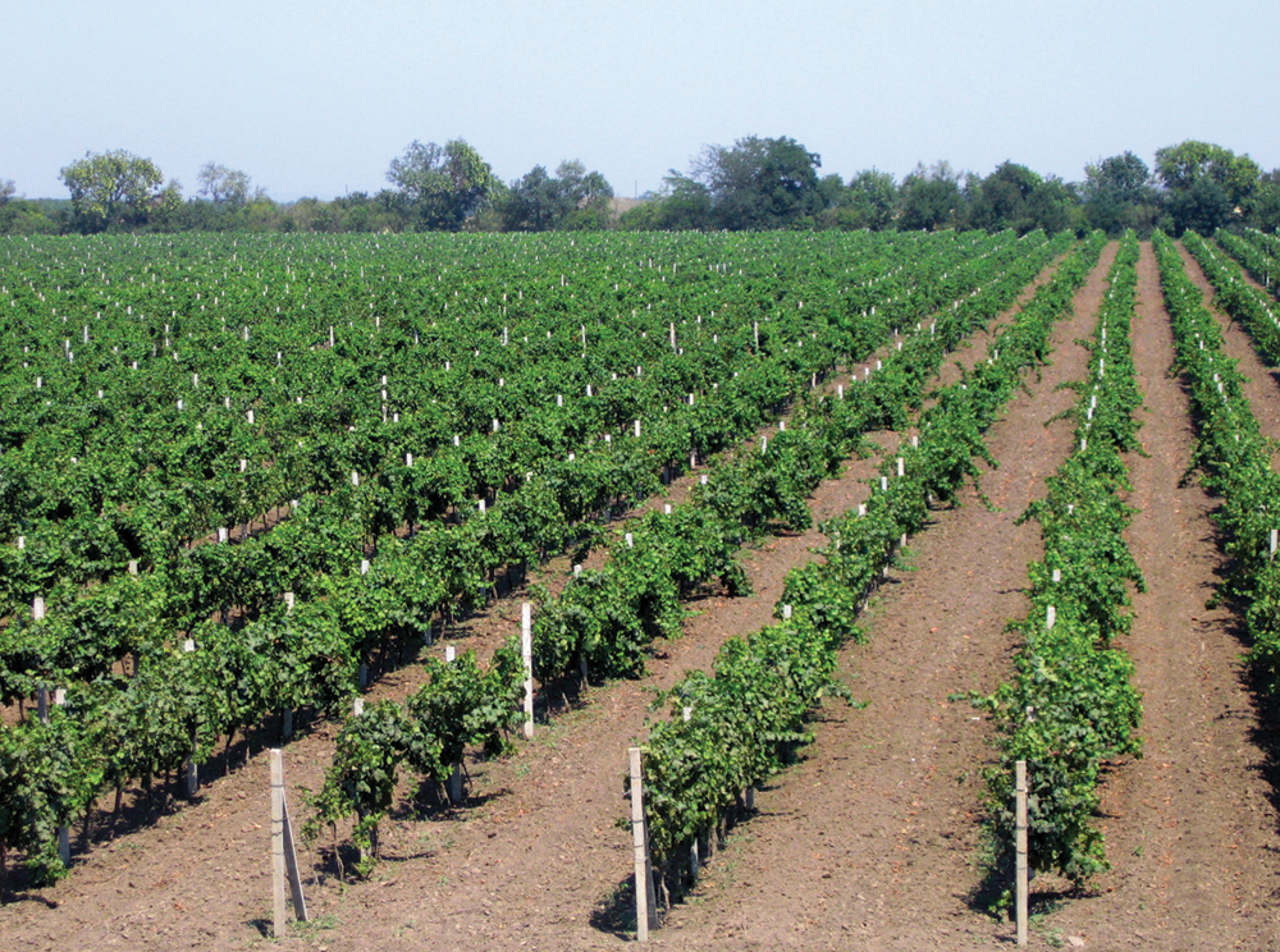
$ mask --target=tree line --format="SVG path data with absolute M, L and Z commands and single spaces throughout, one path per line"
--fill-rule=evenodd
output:
M 275 202 L 244 172 L 210 161 L 199 171 L 197 194 L 184 198 L 180 182 L 166 178 L 152 160 L 121 150 L 87 154 L 60 170 L 69 200 L 17 198 L 14 181 L 0 179 L 0 234 L 209 231 L 344 232 L 458 231 L 531 232 L 557 230 L 985 229 L 1105 231 L 1115 236 L 1131 228 L 1144 237 L 1158 227 L 1175 235 L 1191 229 L 1205 234 L 1229 225 L 1249 225 L 1270 232 L 1280 226 L 1280 168 L 1266 172 L 1248 156 L 1212 143 L 1190 140 L 1156 150 L 1154 168 L 1129 151 L 1087 165 L 1083 181 L 1067 182 L 1006 160 L 985 177 L 955 170 L 945 161 L 917 167 L 901 179 L 872 167 L 845 179 L 838 174 L 820 174 L 821 157 L 792 138 L 748 136 L 730 146 L 708 145 L 684 173 L 671 168 L 658 191 L 633 202 L 617 201 L 608 180 L 576 159 L 561 162 L 553 172 L 539 164 L 518 179 L 503 182 L 474 148 L 460 138 L 443 144 L 414 142 L 388 164 L 388 186 L 375 193 L 355 192 L 327 201 L 307 197 L 291 203 Z

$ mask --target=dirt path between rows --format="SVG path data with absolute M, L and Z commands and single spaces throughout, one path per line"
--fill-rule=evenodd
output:
M 745 825 L 720 855 L 695 902 L 678 907 L 653 943 L 656 948 L 946 949 L 992 944 L 1009 934 L 1009 928 L 970 908 L 967 895 L 975 885 L 983 766 L 992 760 L 989 727 L 967 701 L 949 699 L 957 692 L 990 692 L 1008 676 L 1014 644 L 1002 625 L 1025 612 L 1026 565 L 1043 554 L 1037 525 L 1014 526 L 1014 521 L 1044 490 L 1043 480 L 1067 457 L 1073 437 L 1069 420 L 1048 421 L 1071 405 L 1073 394 L 1056 386 L 1083 376 L 1087 354 L 1072 341 L 1090 334 L 1115 248 L 1111 245 L 1075 300 L 1075 315 L 1054 328 L 1052 363 L 989 431 L 989 447 L 1001 466 L 981 481 L 996 511 L 987 510 L 970 490 L 958 510 L 937 512 L 931 526 L 911 541 L 913 571 L 899 573 L 870 613 L 871 643 L 846 650 L 842 667 L 854 676 L 853 693 L 870 705 L 859 712 L 831 705 L 805 760 L 757 797 L 761 815 Z
M 333 949 L 617 948 L 623 939 L 593 920 L 593 914 L 627 878 L 630 856 L 630 835 L 614 825 L 625 812 L 622 785 L 626 746 L 643 728 L 652 689 L 671 685 L 690 668 L 707 668 L 724 640 L 768 623 L 788 568 L 813 557 L 808 550 L 824 541 L 816 530 L 767 540 L 743 556 L 756 595 L 739 599 L 705 598 L 695 604 L 681 640 L 663 645 L 644 682 L 621 682 L 591 690 L 585 705 L 557 716 L 511 759 L 472 765 L 469 805 L 464 810 L 432 812 L 431 822 L 403 812 L 382 825 L 383 859 L 371 882 L 345 887 L 335 881 L 325 843 L 299 855 L 304 870 L 323 871 L 307 888 L 314 924 L 272 947 Z M 83 856 L 67 882 L 0 911 L 0 949 L 10 940 L 32 948 L 66 946 L 138 949 L 200 948 L 241 949 L 267 944 L 263 936 L 269 914 L 265 758 L 255 757 L 248 766 L 204 787 L 202 799 Z M 810 502 L 816 521 L 845 512 L 863 499 L 877 460 L 849 462 L 840 478 L 824 482 Z M 285 753 L 289 785 L 319 788 L 337 727 L 325 725 L 289 745 Z M 464 646 L 479 648 L 518 629 L 519 594 L 497 602 L 465 628 Z M 407 668 L 384 679 L 369 696 L 401 696 L 417 675 Z M 1020 511 L 1013 502 L 999 518 L 1009 521 Z M 292 798 L 295 817 L 307 812 L 296 795 Z

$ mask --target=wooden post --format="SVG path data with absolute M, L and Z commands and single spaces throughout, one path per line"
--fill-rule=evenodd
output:
M 637 940 L 644 943 L 648 940 L 650 928 L 656 924 L 656 905 L 643 808 L 643 795 L 641 769 L 641 750 L 637 747 L 629 748 L 630 774 L 630 785 L 636 906 Z
M 527 739 L 532 739 L 534 733 L 533 682 L 531 653 L 532 645 L 531 626 L 531 604 L 527 601 L 522 604 L 521 639 L 522 658 L 524 669 L 524 712 L 525 716 L 524 733 Z
M 1276 529 L 1270 529 L 1269 538 L 1269 556 L 1272 560 L 1276 556 L 1280 532 Z
M 1026 762 L 1021 760 L 1016 762 L 1015 785 L 1016 877 L 1016 908 L 1017 942 L 1018 946 L 1025 946 L 1028 941 L 1028 877 L 1027 828 L 1028 824 Z
M 451 803 L 458 804 L 463 800 L 463 778 L 460 762 L 453 765 L 453 770 L 447 781 L 447 794 Z M 445 662 L 451 664 L 455 661 L 456 655 L 455 647 L 451 645 L 445 647 Z
M 64 867 L 70 867 L 70 844 L 69 827 L 65 825 L 59 825 L 56 830 L 58 855 Z M 48 723 L 49 719 L 48 709 L 49 699 L 48 687 L 40 686 L 37 691 L 38 717 L 41 723 Z M 54 693 L 53 703 L 57 706 L 62 706 L 65 702 L 65 690 L 59 687 Z
M 285 794 L 283 776 L 282 753 L 280 749 L 271 749 L 270 754 L 271 780 L 271 841 L 273 876 L 273 937 L 280 938 L 286 934 L 286 877 L 288 882 L 294 906 L 295 917 L 305 923 L 308 919 Z
M 184 762 L 183 768 L 185 795 L 188 799 L 194 799 L 199 790 L 199 782 L 198 767 L 193 756 Z M 196 649 L 195 640 L 186 638 L 183 643 L 183 653 L 193 653 Z M 193 753 L 198 739 L 194 730 L 191 737 Z
M 699 878 L 701 861 L 699 839 L 696 835 L 690 842 L 689 851 L 689 878 L 691 883 L 696 884 Z M 685 705 L 682 710 L 682 720 L 686 723 L 692 719 L 693 706 Z
M 1046 620 L 1045 624 L 1046 630 L 1052 630 L 1056 623 L 1056 607 L 1051 605 L 1047 607 L 1046 614 Z

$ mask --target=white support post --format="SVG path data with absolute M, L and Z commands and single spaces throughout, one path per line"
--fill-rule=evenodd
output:
M 59 825 L 56 831 L 58 855 L 64 867 L 70 867 L 70 834 L 68 825 Z M 49 719 L 48 710 L 49 696 L 47 687 L 41 686 L 38 690 L 38 718 L 43 723 L 47 723 Z M 54 691 L 53 703 L 57 706 L 62 706 L 65 702 L 65 691 L 61 687 Z
M 1027 830 L 1028 824 L 1026 762 L 1021 760 L 1016 762 L 1015 785 L 1015 796 L 1016 902 L 1017 946 L 1026 946 L 1028 941 L 1028 875 Z
M 525 717 L 524 732 L 526 739 L 532 739 L 534 732 L 534 705 L 532 659 L 532 632 L 531 603 L 526 601 L 522 605 L 521 634 L 521 646 L 524 671 L 524 711 Z
M 197 764 L 193 757 L 186 760 L 183 765 L 184 785 L 186 799 L 194 799 L 199 789 L 199 777 Z M 183 653 L 194 653 L 196 649 L 195 640 L 186 638 L 183 643 Z M 191 737 L 193 750 L 196 745 L 197 739 L 194 730 Z

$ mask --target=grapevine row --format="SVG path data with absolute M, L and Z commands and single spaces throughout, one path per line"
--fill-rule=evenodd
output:
M 1158 233 L 1155 238 L 1165 302 L 1173 320 L 1178 370 L 1188 382 L 1197 430 L 1195 461 L 1205 489 L 1223 499 L 1214 517 L 1225 540 L 1224 547 L 1230 558 L 1227 575 L 1218 595 L 1234 602 L 1243 613 L 1250 641 L 1250 658 L 1269 693 L 1280 693 L 1280 572 L 1271 543 L 1280 496 L 1280 477 L 1271 466 L 1273 446 L 1261 433 L 1258 422 L 1241 389 L 1242 378 L 1235 361 L 1224 355 L 1221 328 L 1203 304 L 1201 292 L 1187 276 L 1173 240 Z
M 1121 453 L 1139 450 L 1133 413 L 1142 403 L 1134 378 L 1129 342 L 1139 248 L 1132 231 L 1122 238 L 1092 342 L 1088 378 L 1077 386 L 1080 396 L 1074 408 L 1076 449 L 1048 481 L 1048 494 L 1028 508 L 1019 521 L 1038 520 L 1044 541 L 1044 559 L 1028 565 L 1030 612 L 1017 626 L 1025 642 L 1015 659 L 1016 675 L 979 703 L 991 712 L 1000 733 L 1000 762 L 986 772 L 996 851 L 992 873 L 1006 883 L 1013 864 L 1013 764 L 1025 760 L 1029 782 L 1028 860 L 1032 870 L 1060 872 L 1079 884 L 1107 866 L 1102 834 L 1094 825 L 1103 761 L 1122 754 L 1139 752 L 1140 697 L 1131 684 L 1132 662 L 1111 644 L 1114 636 L 1130 629 L 1128 584 L 1143 590 L 1143 577 L 1122 536 L 1134 512 L 1120 498 L 1130 487 Z
M 722 649 L 712 674 L 693 673 L 671 691 L 671 719 L 654 724 L 643 752 L 646 830 L 655 865 L 666 884 L 678 884 L 683 877 L 685 847 L 721 824 L 745 789 L 758 785 L 787 764 L 795 747 L 812 739 L 805 726 L 823 695 L 848 694 L 835 678 L 837 649 L 858 632 L 855 621 L 859 608 L 893 557 L 901 538 L 924 525 L 930 497 L 951 499 L 962 480 L 978 472 L 972 458 L 988 458 L 982 435 L 1019 384 L 1021 373 L 1045 361 L 1049 328 L 1069 310 L 1073 293 L 1082 284 L 1106 240 L 1099 232 L 1076 250 L 990 347 L 991 358 L 946 390 L 922 418 L 919 446 L 904 445 L 900 451 L 901 467 L 889 461 L 863 509 L 822 525 L 830 542 L 821 553 L 826 559 L 789 572 L 778 612 L 783 621 L 744 638 L 731 639 Z

